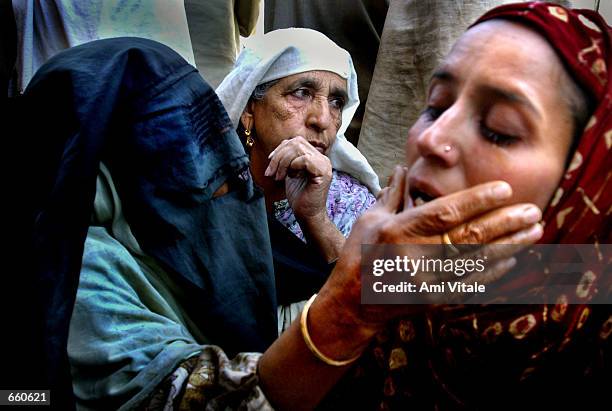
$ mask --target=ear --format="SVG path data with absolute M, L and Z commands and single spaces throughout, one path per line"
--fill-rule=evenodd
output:
M 240 118 L 242 125 L 246 130 L 250 130 L 254 128 L 254 105 L 255 103 L 251 100 L 250 100 L 244 110 Z

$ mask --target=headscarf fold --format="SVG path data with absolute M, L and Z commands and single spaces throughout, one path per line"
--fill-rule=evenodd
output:
M 344 134 L 359 104 L 357 77 L 350 54 L 323 34 L 314 30 L 303 28 L 291 28 L 271 31 L 263 36 L 249 48 L 245 48 L 240 54 L 234 68 L 215 91 L 224 105 L 233 124 L 237 127 L 241 116 L 253 92 L 258 85 L 295 74 L 316 70 L 329 71 L 338 75 L 347 81 L 347 90 L 349 99 L 342 112 L 342 123 L 329 155 L 333 168 L 347 173 L 361 181 L 376 195 L 380 189 L 378 178 L 369 163 L 356 147 L 345 138 Z

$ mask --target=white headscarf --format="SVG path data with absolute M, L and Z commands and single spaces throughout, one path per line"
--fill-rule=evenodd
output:
M 228 74 L 216 90 L 217 94 L 224 105 L 234 125 L 238 125 L 241 116 L 253 92 L 258 85 L 295 74 L 316 70 L 330 71 L 347 80 L 348 101 L 342 112 L 342 123 L 329 155 L 333 168 L 348 173 L 363 183 L 376 195 L 380 189 L 378 177 L 366 159 L 355 146 L 346 140 L 344 134 L 359 104 L 357 77 L 350 54 L 320 32 L 303 28 L 290 28 L 271 31 L 263 35 L 259 41 L 253 43 L 252 47 L 243 49 L 238 58 L 233 70 Z

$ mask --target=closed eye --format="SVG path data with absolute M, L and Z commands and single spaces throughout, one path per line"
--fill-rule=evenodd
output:
M 483 124 L 481 124 L 481 134 L 485 139 L 493 144 L 497 145 L 501 147 L 507 147 L 515 144 L 520 141 L 520 138 L 513 136 L 502 134 L 494 131 L 490 129 Z

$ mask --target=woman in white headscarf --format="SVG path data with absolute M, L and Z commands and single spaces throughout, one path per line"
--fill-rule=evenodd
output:
M 243 49 L 233 69 L 219 86 L 216 92 L 234 124 L 238 125 L 241 117 L 256 88 L 266 83 L 296 74 L 312 71 L 326 71 L 336 74 L 346 81 L 347 100 L 342 111 L 342 121 L 338 129 L 335 142 L 328 153 L 334 169 L 350 174 L 367 186 L 375 196 L 381 188 L 378 179 L 365 157 L 343 136 L 359 104 L 357 88 L 357 77 L 350 54 L 320 32 L 303 28 L 292 28 L 271 31 L 252 43 L 250 47 Z
M 374 195 L 380 189 L 377 177 L 363 155 L 343 136 L 359 104 L 356 73 L 349 53 L 321 33 L 310 29 L 292 28 L 272 31 L 266 34 L 253 46 L 242 51 L 233 70 L 216 90 L 239 134 L 251 159 L 251 170 L 255 182 L 263 189 L 270 218 L 270 229 L 275 256 L 279 304 L 279 331 L 283 331 L 301 310 L 302 304 L 289 308 L 288 304 L 305 299 L 321 286 L 330 270 L 327 264 L 335 260 L 356 219 L 376 201 Z M 290 245 L 292 239 L 281 233 L 287 229 L 303 241 Z

